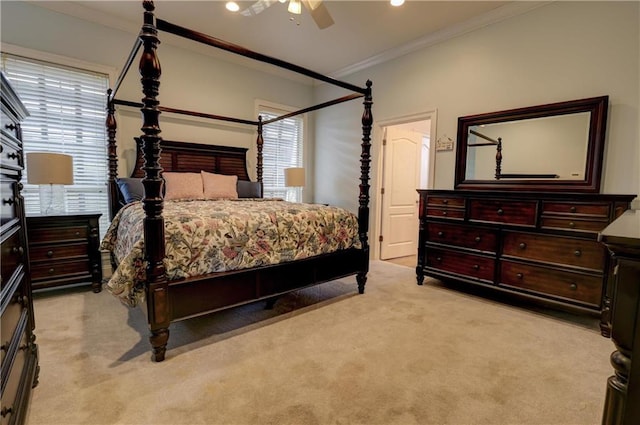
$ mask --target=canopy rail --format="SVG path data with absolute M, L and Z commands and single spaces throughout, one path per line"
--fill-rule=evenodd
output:
M 330 106 L 334 105 L 348 101 L 358 98 L 364 97 L 364 94 L 352 94 L 346 96 L 329 101 L 296 111 L 283 115 L 264 121 L 263 124 L 265 125 L 282 120 L 288 118 L 310 112 Z
M 156 29 L 163 31 L 224 50 L 243 56 L 276 66 L 322 81 L 365 95 L 367 93 L 367 89 L 323 75 L 319 73 L 297 65 L 275 58 L 253 51 L 232 43 L 227 42 L 205 34 L 173 24 L 156 17 Z
M 114 100 L 117 92 L 124 78 L 128 72 L 133 61 L 139 50 L 142 45 L 142 38 L 136 38 L 136 39 L 130 53 L 120 74 L 113 89 L 108 93 L 108 101 L 110 102 Z

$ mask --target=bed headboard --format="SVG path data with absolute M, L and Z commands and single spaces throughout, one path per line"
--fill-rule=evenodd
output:
M 164 171 L 171 172 L 194 172 L 198 173 L 202 170 L 217 174 L 232 175 L 238 176 L 238 189 L 240 197 L 262 197 L 262 184 L 258 182 L 251 182 L 248 174 L 246 156 L 247 148 L 213 145 L 163 140 L 161 144 L 160 164 Z M 124 198 L 116 182 L 109 180 L 109 189 L 111 219 L 124 204 Z M 141 139 L 135 137 L 136 145 L 136 159 L 135 166 L 130 177 L 139 178 L 145 177 L 142 169 L 144 162 Z M 110 160 L 117 159 L 117 155 L 110 155 Z M 109 166 L 117 170 L 117 163 Z
M 237 175 L 239 180 L 250 180 L 247 170 L 246 156 L 247 148 L 233 147 L 163 140 L 161 144 L 160 164 L 165 172 L 199 172 L 203 170 L 213 173 L 229 175 Z M 130 177 L 144 177 L 144 172 L 142 168 L 144 162 L 141 139 L 136 138 L 136 164 Z

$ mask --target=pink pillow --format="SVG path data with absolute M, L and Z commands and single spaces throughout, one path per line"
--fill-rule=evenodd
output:
M 223 198 L 230 199 L 234 199 L 238 198 L 237 187 L 237 176 L 233 175 L 225 175 L 210 173 L 205 171 L 201 171 L 205 199 L 219 199 Z
M 164 200 L 192 199 L 204 199 L 202 179 L 200 173 L 178 172 L 164 172 L 162 175 L 165 181 L 166 189 Z

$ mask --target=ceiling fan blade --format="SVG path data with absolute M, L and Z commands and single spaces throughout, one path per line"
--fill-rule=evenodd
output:
M 272 5 L 278 2 L 278 0 L 259 0 L 247 8 L 241 11 L 240 14 L 244 16 L 254 16 L 262 12 Z
M 311 16 L 317 25 L 320 29 L 324 29 L 334 24 L 334 22 L 328 10 L 322 0 L 302 0 L 302 2 L 309 11 Z

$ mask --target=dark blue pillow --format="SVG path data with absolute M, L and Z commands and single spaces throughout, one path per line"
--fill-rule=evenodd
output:
M 142 200 L 144 197 L 144 188 L 141 178 L 118 178 L 116 181 L 126 204 L 133 202 Z

